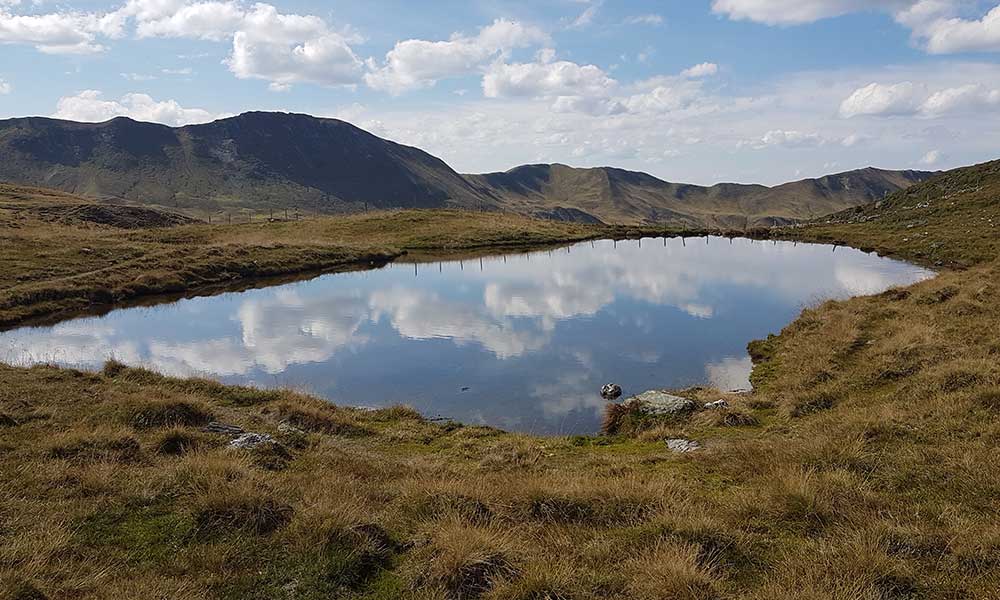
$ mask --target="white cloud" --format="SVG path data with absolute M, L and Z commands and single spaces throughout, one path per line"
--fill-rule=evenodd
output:
M 945 89 L 934 93 L 921 105 L 920 113 L 926 116 L 937 116 L 962 112 L 968 112 L 1000 108 L 1000 89 L 989 90 L 978 84 L 970 84 L 964 86 Z
M 778 146 L 790 148 L 795 148 L 814 147 L 824 143 L 823 137 L 816 133 L 810 133 L 792 130 L 773 130 L 768 132 L 759 140 L 763 146 Z
M 247 14 L 233 38 L 233 51 L 225 63 L 239 79 L 262 79 L 281 86 L 305 82 L 326 85 L 354 85 L 360 81 L 364 65 L 350 47 L 348 38 L 343 34 L 330 30 L 325 21 L 318 17 L 279 13 L 272 5 L 258 4 Z
M 74 96 L 64 97 L 58 101 L 55 118 L 87 122 L 102 122 L 120 116 L 128 117 L 140 121 L 161 123 L 166 125 L 177 126 L 195 123 L 208 122 L 217 117 L 206 110 L 183 108 L 176 100 L 157 101 L 148 95 L 137 93 L 126 94 L 119 100 L 104 100 L 102 92 L 95 90 L 86 90 Z
M 624 23 L 632 25 L 648 25 L 657 26 L 664 23 L 664 18 L 658 14 L 645 14 L 641 15 L 637 15 L 626 18 Z
M 1000 6 L 996 6 L 980 19 L 961 18 L 960 12 L 969 10 L 972 3 L 962 0 L 714 0 L 712 7 L 714 12 L 725 15 L 734 20 L 747 20 L 773 25 L 797 25 L 861 11 L 882 11 L 890 13 L 898 23 L 910 29 L 914 39 L 930 53 L 939 54 L 1000 51 Z
M 938 164 L 941 160 L 943 158 L 941 150 L 932 150 L 925 154 L 924 156 L 920 161 L 921 164 L 927 166 L 932 166 Z
M 856 90 L 841 103 L 839 114 L 844 118 L 850 118 L 863 115 L 904 115 L 913 114 L 919 106 L 918 89 L 909 81 L 891 85 L 872 83 Z
M 181 3 L 168 0 L 130 2 L 137 19 L 136 35 L 140 38 L 151 37 L 165 37 L 190 38 L 220 41 L 227 39 L 242 25 L 246 15 L 241 5 L 232 1 L 220 2 L 216 1 L 177 5 Z
M 13 87 L 10 83 L 3 79 L 0 79 L 0 95 L 5 95 L 9 94 L 13 91 Z
M 568 61 L 551 61 L 544 62 L 509 64 L 499 63 L 492 64 L 483 79 L 483 87 L 484 95 L 489 98 L 518 97 L 602 97 L 608 95 L 617 85 L 616 81 L 595 65 L 581 65 Z
M 705 62 L 691 67 L 682 71 L 681 75 L 690 78 L 698 78 L 714 76 L 718 73 L 719 69 L 718 64 L 707 62 Z
M 1000 4 L 979 20 L 969 20 L 957 18 L 935 20 L 919 33 L 920 37 L 926 38 L 926 45 L 929 52 L 937 54 L 977 51 L 1000 51 Z
M 104 16 L 91 13 L 72 12 L 25 15 L 15 15 L 0 6 L 0 44 L 26 44 L 31 45 L 41 52 L 52 54 L 92 54 L 104 51 L 105 47 L 97 41 L 98 35 L 113 36 L 120 35 L 120 30 L 115 21 Z
M 121 77 L 129 81 L 136 82 L 142 82 L 151 81 L 157 79 L 156 76 L 146 74 L 134 73 L 120 73 Z
M 734 20 L 748 20 L 773 25 L 791 25 L 809 23 L 822 19 L 838 16 L 862 10 L 885 9 L 895 9 L 905 4 L 913 4 L 913 2 L 903 2 L 899 0 L 713 0 L 712 10 L 718 14 L 723 14 Z
M 189 67 L 184 68 L 179 68 L 175 69 L 169 68 L 165 68 L 161 69 L 161 72 L 166 75 L 179 75 L 184 76 L 193 74 L 193 69 Z
M 398 42 L 386 55 L 383 65 L 370 64 L 371 71 L 365 75 L 365 80 L 370 87 L 396 94 L 409 90 L 430 87 L 441 79 L 469 74 L 483 67 L 485 63 L 498 56 L 504 56 L 512 50 L 542 44 L 548 41 L 548 36 L 538 28 L 505 19 L 498 19 L 488 26 L 482 28 L 477 36 L 471 37 L 456 34 L 446 41 L 406 40 Z
M 980 84 L 969 84 L 946 88 L 931 92 L 926 85 L 915 85 L 910 81 L 893 84 L 884 84 L 874 83 L 856 90 L 841 104 L 840 115 L 844 118 L 866 115 L 871 116 L 917 116 L 928 118 L 996 109 L 1000 108 L 1000 89 L 989 89 Z

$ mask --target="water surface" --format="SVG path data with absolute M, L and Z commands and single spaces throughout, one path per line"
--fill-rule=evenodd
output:
M 406 403 L 429 415 L 541 434 L 595 432 L 604 402 L 597 393 L 603 383 L 619 382 L 627 393 L 707 383 L 725 389 L 747 388 L 750 365 L 745 344 L 784 327 L 805 307 L 825 299 L 876 293 L 931 276 L 927 270 L 850 249 L 819 245 L 700 238 L 589 242 L 554 251 L 431 264 L 395 264 L 378 270 L 330 275 L 275 287 L 182 300 L 166 305 L 120 309 L 104 315 L 0 333 L 0 359 L 19 366 L 43 361 L 96 370 L 109 358 L 174 375 L 203 375 L 228 383 L 294 387 L 346 405 L 379 406 Z

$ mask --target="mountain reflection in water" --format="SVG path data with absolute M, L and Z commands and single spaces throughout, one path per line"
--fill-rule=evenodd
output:
M 49 327 L 25 328 L 0 334 L 0 360 L 17 365 L 46 362 L 96 370 L 109 358 L 172 375 L 201 375 L 227 382 L 302 389 L 347 405 L 381 406 L 406 403 L 427 414 L 535 433 L 590 433 L 597 429 L 604 402 L 597 393 L 603 382 L 618 381 L 628 393 L 706 383 L 727 389 L 746 387 L 751 364 L 745 350 L 748 341 L 780 330 L 806 306 L 826 299 L 876 293 L 931 276 L 927 270 L 847 248 L 715 238 L 590 242 L 548 252 L 429 264 L 397 264 L 375 271 L 327 275 L 313 280 L 150 307 L 118 309 L 102 317 L 79 318 Z

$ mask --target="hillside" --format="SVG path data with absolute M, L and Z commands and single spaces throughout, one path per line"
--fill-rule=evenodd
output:
M 800 229 L 801 235 L 826 241 L 836 241 L 938 266 L 965 267 L 995 259 L 1000 253 L 1000 160 L 948 171 L 925 182 L 888 196 L 885 200 L 841 212 L 818 220 Z
M 0 183 L 0 225 L 10 227 L 29 227 L 39 222 L 63 225 L 107 227 L 121 229 L 143 229 L 165 227 L 196 223 L 194 219 L 176 213 L 139 206 L 118 205 L 101 202 L 56 190 Z
M 612 168 L 579 169 L 556 164 L 522 166 L 506 172 L 465 176 L 483 195 L 495 198 L 505 207 L 521 212 L 538 214 L 554 210 L 575 210 L 606 222 L 671 222 L 693 226 L 742 227 L 782 224 L 809 219 L 881 199 L 887 194 L 924 180 L 932 174 L 918 171 L 889 171 L 870 168 L 788 183 L 774 187 L 724 183 L 708 187 L 666 182 L 647 174 Z
M 176 128 L 119 118 L 97 125 L 42 118 L 0 120 L 0 181 L 54 188 L 95 198 L 170 207 L 202 215 L 207 211 L 246 209 L 259 211 L 292 208 L 324 213 L 357 212 L 366 208 L 461 208 L 512 212 L 558 220 L 633 224 L 668 223 L 676 225 L 738 227 L 779 224 L 812 218 L 866 203 L 926 178 L 929 173 L 867 169 L 769 187 L 726 183 L 708 187 L 665 182 L 647 174 L 611 168 L 578 169 L 561 165 L 531 165 L 484 175 L 460 175 L 442 161 L 418 149 L 384 140 L 345 122 L 295 114 L 254 112 L 205 124 Z
M 23 118 L 0 121 L 0 181 L 49 187 L 99 198 L 113 198 L 185 208 L 250 207 L 261 209 L 295 207 L 327 212 L 358 211 L 367 203 L 373 207 L 431 208 L 451 205 L 478 206 L 484 202 L 463 178 L 438 159 L 417 149 L 389 142 L 342 121 L 290 114 L 253 112 L 207 124 L 176 128 L 119 118 L 99 124 L 80 123 L 43 118 Z

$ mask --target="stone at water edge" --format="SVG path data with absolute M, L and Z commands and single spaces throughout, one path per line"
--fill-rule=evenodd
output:
M 670 450 L 680 453 L 687 453 L 695 451 L 701 448 L 701 444 L 697 441 L 682 439 L 668 439 L 665 443 Z
M 604 399 L 609 400 L 615 400 L 622 396 L 623 391 L 621 387 L 616 384 L 610 383 L 603 386 L 601 390 L 601 395 Z
M 698 405 L 692 400 L 659 391 L 648 391 L 624 401 L 626 404 L 637 403 L 640 411 L 651 416 L 671 416 L 694 411 Z

